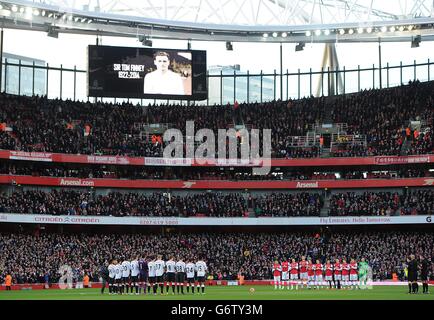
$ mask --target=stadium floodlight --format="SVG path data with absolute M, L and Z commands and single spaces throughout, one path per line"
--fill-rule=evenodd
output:
M 324 33 L 326 36 L 330 35 L 330 30 L 326 29 L 324 32 Z
M 73 16 L 71 14 L 68 18 L 69 21 L 72 21 L 73 20 Z
M 79 21 L 79 17 L 75 17 L 74 21 L 77 22 Z
M 20 13 L 24 13 L 25 10 L 24 7 L 22 7 L 19 9 Z
M 345 30 L 344 29 L 340 29 L 339 32 L 340 35 L 344 35 L 345 34 Z
M 82 23 L 86 22 L 87 18 L 82 18 L 81 20 L 81 24 Z
M 367 33 L 372 33 L 372 28 L 370 27 L 369 26 L 366 30 Z
M 282 32 L 281 36 L 284 38 L 288 37 L 287 36 L 287 33 L 286 32 Z
M 48 18 L 49 18 L 53 17 L 53 13 L 49 13 Z
M 305 33 L 307 37 L 310 37 L 311 35 L 311 31 L 306 31 L 306 33 Z
M 46 14 L 46 12 L 44 9 L 41 13 L 41 14 L 44 18 Z
M 231 42 L 229 41 L 227 41 L 226 44 L 226 50 L 229 51 L 233 51 L 233 46 Z
M 316 36 L 320 36 L 321 34 L 321 30 L 316 30 L 315 33 Z
M 29 7 L 26 7 L 25 9 L 24 18 L 30 20 L 32 19 L 33 9 Z
M 382 26 L 381 28 L 381 32 L 383 32 L 383 33 L 387 31 L 387 27 L 386 26 Z
M 362 34 L 364 30 L 361 26 L 360 28 L 357 29 L 358 34 Z
M 410 31 L 415 27 L 413 25 L 409 25 L 408 27 L 408 31 Z
M 415 48 L 419 47 L 419 45 L 421 41 L 421 35 L 417 35 L 417 36 L 413 38 L 412 36 L 411 47 L 411 48 Z
M 3 8 L 3 7 L 0 3 L 0 10 L 4 9 Z
M 349 29 L 348 32 L 351 36 L 354 32 L 354 30 L 353 29 Z
M 94 20 L 90 19 L 88 20 L 88 24 L 92 23 L 92 21 Z
M 67 16 L 65 13 L 62 17 L 63 20 L 66 20 Z
M 389 32 L 395 32 L 395 27 L 393 26 L 391 26 L 389 30 L 391 31 Z
M 405 31 L 404 30 L 404 26 L 401 26 L 397 29 L 401 32 Z
M 278 35 L 278 33 L 277 32 L 273 32 L 272 35 L 275 39 Z
M 18 11 L 18 7 L 15 5 L 14 4 L 11 8 L 12 12 L 16 13 Z
M 268 36 L 268 33 L 264 33 L 263 36 L 265 38 L 269 37 Z
M 33 11 L 33 15 L 38 16 L 39 16 L 39 11 L 40 10 L 36 9 Z
M 301 42 L 297 44 L 295 48 L 295 51 L 303 51 L 304 49 L 305 43 Z

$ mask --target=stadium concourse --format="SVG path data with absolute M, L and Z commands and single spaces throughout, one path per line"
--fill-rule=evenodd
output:
M 434 236 L 431 217 L 434 213 L 434 150 L 433 146 L 434 82 L 415 82 L 395 88 L 364 91 L 348 95 L 262 103 L 241 104 L 237 109 L 230 106 L 203 106 L 151 105 L 143 108 L 129 104 L 95 103 L 0 94 L 0 278 L 11 275 L 14 289 L 40 283 L 55 288 L 61 276 L 59 269 L 66 264 L 73 269 L 73 283 L 79 283 L 88 275 L 90 283 L 100 283 L 100 268 L 111 259 L 130 259 L 138 255 L 148 261 L 160 253 L 166 261 L 173 255 L 178 259 L 196 261 L 203 257 L 208 267 L 207 278 L 216 282 L 262 281 L 272 286 L 274 260 L 295 259 L 298 263 L 304 255 L 323 264 L 336 259 L 360 262 L 365 258 L 375 283 L 407 281 L 407 260 L 410 254 L 431 259 L 434 251 Z M 270 172 L 263 176 L 253 175 L 251 166 L 219 164 L 197 166 L 193 160 L 174 164 L 161 156 L 166 144 L 158 134 L 143 133 L 143 127 L 162 125 L 184 131 L 187 120 L 194 120 L 196 128 L 227 129 L 233 124 L 272 130 L 272 159 Z M 325 123 L 338 124 L 339 132 L 325 144 L 321 127 Z M 316 132 L 314 139 L 307 139 L 312 129 Z M 431 281 L 434 270 L 429 266 Z

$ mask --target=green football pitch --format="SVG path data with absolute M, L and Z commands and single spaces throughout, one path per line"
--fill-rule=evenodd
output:
M 419 294 L 407 294 L 408 286 L 378 286 L 371 289 L 359 290 L 329 290 L 325 289 L 313 290 L 304 289 L 294 290 L 276 290 L 271 286 L 255 286 L 253 294 L 249 289 L 252 287 L 246 286 L 236 286 L 230 287 L 226 286 L 207 287 L 205 295 L 199 294 L 171 295 L 171 289 L 168 295 L 109 295 L 107 288 L 104 294 L 100 294 L 100 289 L 91 288 L 87 289 L 51 290 L 32 290 L 0 291 L 0 300 L 434 300 L 434 293 L 430 294 L 421 294 L 422 288 L 420 287 Z

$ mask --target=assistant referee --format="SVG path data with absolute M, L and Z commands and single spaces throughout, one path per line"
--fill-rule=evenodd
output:
M 418 276 L 418 265 L 414 255 L 412 253 L 409 260 L 408 261 L 408 280 L 409 292 L 407 293 L 411 293 L 415 294 L 418 293 L 418 286 L 417 282 Z

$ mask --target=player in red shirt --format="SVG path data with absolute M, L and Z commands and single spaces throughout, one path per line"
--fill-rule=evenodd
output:
M 314 269 L 313 271 L 314 265 L 310 257 L 308 259 L 307 269 L 308 277 L 307 288 L 310 289 L 311 289 L 311 285 L 314 285 L 315 278 Z
M 300 262 L 299 263 L 300 274 L 301 286 L 302 289 L 305 284 L 307 287 L 308 276 L 307 267 L 308 263 L 305 258 L 305 256 L 302 256 L 302 258 Z
M 325 269 L 325 281 L 329 283 L 329 289 L 333 288 L 332 287 L 332 284 L 331 284 L 333 280 L 333 266 L 330 262 L 328 259 L 324 267 Z
M 350 281 L 353 289 L 357 288 L 358 276 L 358 266 L 357 262 L 353 259 L 351 259 L 350 266 Z
M 292 261 L 290 265 L 290 272 L 291 286 L 291 290 L 293 290 L 293 286 L 295 282 L 296 288 L 297 291 L 298 289 L 298 267 L 299 269 L 298 263 L 294 260 L 296 259 L 292 259 Z
M 276 290 L 279 284 L 280 286 L 281 277 L 281 273 L 282 269 L 278 261 L 279 260 L 275 260 L 272 270 L 274 279 L 274 284 Z
M 347 260 L 343 259 L 342 264 L 342 288 L 345 289 L 349 288 L 350 283 L 349 281 L 350 265 L 345 261 Z
M 315 280 L 316 288 L 319 289 L 320 289 L 323 284 L 323 266 L 317 258 L 316 263 L 314 266 L 315 276 Z
M 342 276 L 341 278 L 342 268 L 341 264 L 338 259 L 335 260 L 334 269 L 334 280 L 335 288 L 337 289 L 341 289 L 341 284 Z
M 282 269 L 281 282 L 280 289 L 283 289 L 286 284 L 286 286 L 289 291 L 289 263 L 285 257 L 284 260 L 281 265 Z

